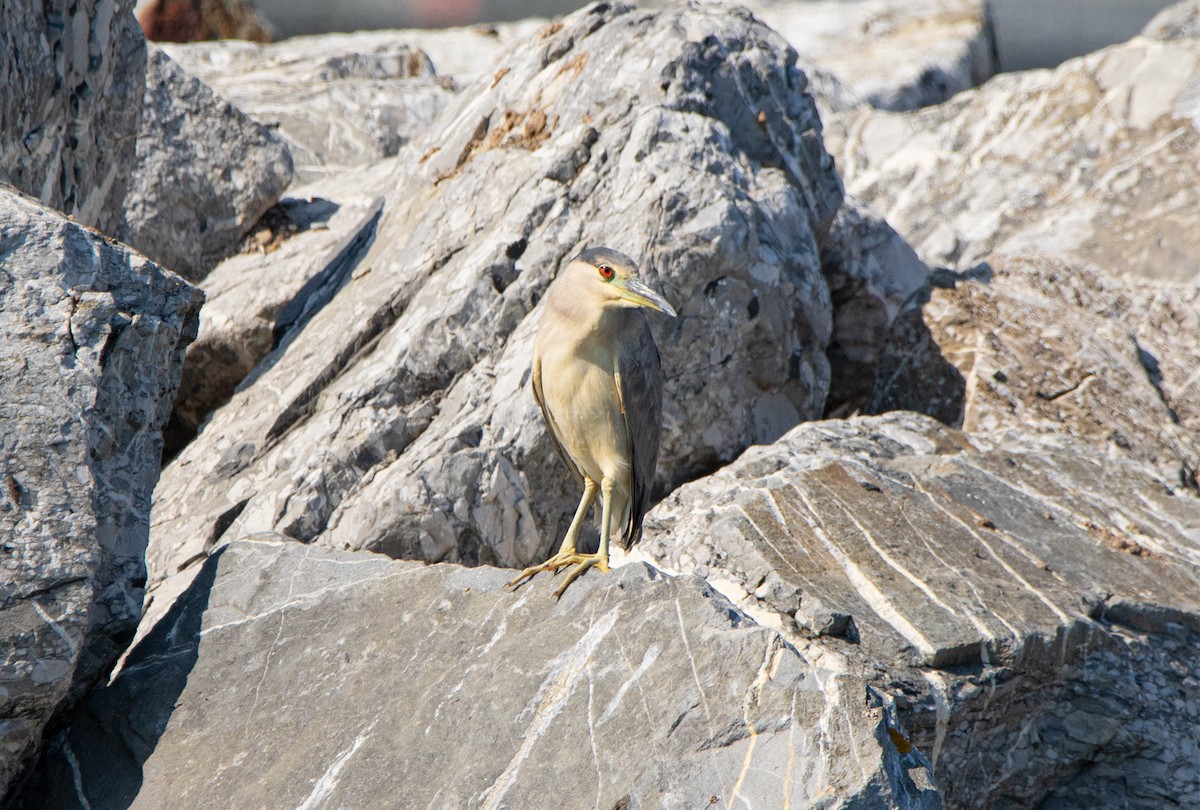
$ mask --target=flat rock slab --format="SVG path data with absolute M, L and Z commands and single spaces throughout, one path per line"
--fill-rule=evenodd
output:
M 158 478 L 162 445 L 160 432 L 170 410 L 187 343 L 194 337 L 202 293 L 123 246 L 21 195 L 0 188 L 0 795 L 38 745 L 43 726 L 110 668 L 132 636 L 141 613 L 151 493 Z
M 130 655 L 121 672 L 59 741 L 25 799 L 29 807 L 194 807 L 321 806 L 685 808 L 720 806 L 937 807 L 938 799 L 920 755 L 899 753 L 889 734 L 889 710 L 856 678 L 813 667 L 773 631 L 755 625 L 697 578 L 664 578 L 640 564 L 578 581 L 557 604 L 548 578 L 511 592 L 504 584 L 513 571 L 390 561 L 378 556 L 324 551 L 285 540 L 232 543 L 209 561 L 185 598 Z
M 681 6 L 659 12 L 595 5 L 545 29 L 479 92 L 460 95 L 412 147 L 418 159 L 400 161 L 373 243 L 336 294 L 286 337 L 168 468 L 156 495 L 154 541 L 148 557 L 153 585 L 191 569 L 215 546 L 247 533 L 269 530 L 336 548 L 379 550 L 396 557 L 518 566 L 540 560 L 560 539 L 577 504 L 529 390 L 529 363 L 541 296 L 559 268 L 588 245 L 609 245 L 628 252 L 681 314 L 655 323 L 666 375 L 661 466 L 665 487 L 715 468 L 753 442 L 771 442 L 799 420 L 820 415 L 829 385 L 828 346 L 832 310 L 817 239 L 829 227 L 842 200 L 839 178 L 822 146 L 819 116 L 786 42 L 745 12 L 713 6 Z
M 1197 489 L 1196 475 L 1200 465 L 1200 408 L 1194 394 L 1200 358 L 1200 284 L 1124 279 L 1080 262 L 1040 257 L 997 257 L 962 277 L 940 272 L 925 295 L 913 301 L 896 324 L 877 371 L 875 384 L 864 413 L 914 409 L 956 426 L 986 442 L 989 436 L 1011 432 L 1072 436 L 1113 458 L 1132 458 L 1154 464 L 1168 485 Z
M 459 86 L 448 76 L 437 76 L 428 56 L 413 44 L 418 38 L 411 32 L 367 32 L 292 39 L 272 46 L 229 40 L 163 47 L 168 54 L 240 109 L 287 141 L 295 161 L 297 182 L 306 183 L 397 154 L 403 146 L 425 130 L 455 94 Z
M 682 487 L 651 511 L 642 544 L 634 551 L 670 571 L 703 576 L 744 610 L 838 651 L 880 689 L 901 696 L 915 743 L 931 756 L 948 805 L 963 807 L 1031 806 L 1052 798 L 1067 807 L 1101 806 L 1115 794 L 1142 808 L 1197 793 L 1185 770 L 1199 742 L 1195 686 L 1200 677 L 1200 498 L 1164 488 L 1148 467 L 1107 458 L 1061 437 L 1011 436 L 992 450 L 980 451 L 961 433 L 917 414 L 897 412 L 886 416 L 804 424 L 771 446 L 752 449 L 720 472 Z
M 6 0 L 0 7 L 0 122 L 0 181 L 107 233 L 116 233 L 134 167 L 135 145 L 139 129 L 146 63 L 146 43 L 131 12 L 135 0 L 98 0 L 81 4 L 64 0 Z
M 1200 272 L 1200 92 L 1200 40 L 1182 39 L 1163 42 L 1138 39 L 1062 64 L 1057 70 L 1006 74 L 939 107 L 911 113 L 853 112 L 827 119 L 827 137 L 849 191 L 887 219 L 928 263 L 965 270 L 994 253 L 1041 253 L 1093 262 L 1108 270 L 1167 280 L 1188 280 Z
M 941 103 L 959 92 L 983 83 L 997 71 L 995 35 L 983 3 L 978 0 L 827 0 L 815 2 L 764 1 L 748 3 L 757 16 L 782 34 L 804 59 L 829 71 L 853 92 L 874 107 L 890 110 L 909 110 Z
M 243 113 L 177 64 L 162 49 L 150 48 L 141 123 L 137 140 L 136 167 L 118 236 L 164 266 L 194 281 L 202 279 L 278 199 L 293 178 L 293 161 L 287 146 L 278 136 Z

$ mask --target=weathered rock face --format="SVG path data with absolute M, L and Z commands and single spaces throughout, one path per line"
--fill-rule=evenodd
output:
M 140 115 L 146 57 L 144 38 L 130 12 L 134 0 L 98 0 L 86 3 L 46 2 L 40 0 L 6 0 L 0 8 L 0 180 L 107 233 L 115 232 L 130 179 Z
M 1101 806 L 1158 807 L 1200 801 L 1194 768 L 1200 715 L 1196 692 L 1200 671 L 1200 499 L 1164 488 L 1147 467 L 1106 457 L 1066 438 L 1013 437 L 989 451 L 978 451 L 962 433 L 915 414 L 806 423 L 772 446 L 751 449 L 732 465 L 677 490 L 649 514 L 645 539 L 635 551 L 671 572 L 700 574 L 752 616 L 846 657 L 846 666 L 898 698 L 916 745 L 931 756 L 947 805 L 956 807 Z
M 965 278 L 943 272 L 924 298 L 913 301 L 895 331 L 879 367 L 875 388 L 864 409 L 867 414 L 902 409 L 921 411 L 973 434 L 995 434 L 1013 431 L 1072 436 L 1109 455 L 1144 460 L 1156 466 L 1170 485 L 1196 488 L 1196 472 L 1200 467 L 1200 409 L 1192 392 L 1200 359 L 1200 285 L 1127 281 L 1078 262 L 1070 263 L 1043 257 L 999 258 Z
M 149 562 L 155 580 L 171 575 L 222 542 L 248 531 L 277 529 L 304 541 L 426 559 L 527 564 L 556 543 L 576 504 L 527 387 L 537 301 L 559 267 L 586 245 L 609 244 L 631 253 L 681 314 L 669 323 L 655 322 L 666 375 L 662 484 L 670 486 L 729 460 L 751 442 L 770 442 L 798 420 L 820 415 L 827 391 L 831 307 L 816 244 L 841 202 L 841 186 L 823 149 L 814 106 L 782 40 L 744 13 L 702 6 L 647 12 L 597 6 L 550 27 L 445 111 L 395 178 L 373 246 L 335 297 L 282 344 L 168 469 L 158 492 Z
M 389 181 L 397 166 L 388 162 L 378 162 L 366 168 L 299 188 L 280 202 L 274 227 L 257 232 L 254 248 L 224 260 L 205 278 L 206 303 L 201 314 L 199 336 L 189 349 L 168 435 L 167 454 L 173 455 L 194 436 L 201 423 L 217 407 L 226 403 L 246 376 L 290 332 L 300 327 L 347 282 L 350 273 L 372 242 Z
M 832 369 L 829 394 L 825 406 L 826 414 L 844 414 L 855 411 L 870 394 L 878 361 L 888 346 L 890 327 L 906 302 L 926 284 L 929 271 L 912 249 L 886 222 L 853 198 L 848 197 L 821 243 L 821 260 L 833 307 L 833 332 L 827 354 Z
M 137 165 L 119 237 L 166 267 L 190 279 L 200 281 L 278 199 L 293 177 L 292 159 L 287 147 L 277 136 L 213 93 L 211 89 L 188 73 L 157 48 L 151 47 L 146 79 L 146 92 L 137 144 Z
M 933 808 L 939 806 L 925 761 L 915 752 L 900 754 L 888 733 L 896 729 L 891 709 L 858 678 L 813 666 L 773 631 L 755 625 L 697 578 L 665 579 L 644 565 L 581 581 L 556 605 L 546 581 L 512 592 L 503 586 L 512 571 L 410 563 L 309 548 L 286 542 L 237 542 L 210 560 L 188 594 L 130 656 L 118 678 L 95 697 L 72 730 L 57 741 L 39 780 L 30 786 L 28 808 L 109 807 L 391 806 L 434 807 L 506 807 L 691 808 L 739 803 L 801 806 Z
M 1165 9 L 1155 16 L 1143 29 L 1142 35 L 1150 38 L 1166 40 L 1179 39 L 1200 38 L 1200 3 L 1195 0 L 1186 0 Z
M 1179 281 L 1197 276 L 1200 246 L 1200 105 L 1200 40 L 1149 41 L 1141 38 L 1066 63 L 1054 71 L 1003 75 L 936 108 L 903 115 L 863 110 L 826 121 L 830 150 L 836 155 L 848 189 L 910 240 L 923 260 L 964 270 L 993 253 L 1043 253 L 1086 260 L 1117 271 Z
M 132 636 L 141 612 L 151 492 L 158 477 L 161 446 L 160 430 L 169 413 L 187 342 L 194 337 L 201 293 L 127 249 L 16 193 L 0 192 L 0 374 L 0 535 L 3 539 L 0 592 L 0 795 L 39 743 L 43 726 L 109 668 Z
M 239 108 L 285 138 L 295 158 L 298 180 L 305 182 L 397 154 L 402 146 L 424 131 L 454 95 L 458 86 L 448 77 L 437 77 L 426 54 L 410 44 L 415 37 L 409 32 L 392 32 L 388 35 L 370 34 L 302 38 L 268 46 L 229 41 L 169 47 L 166 52 Z
M 828 70 L 874 107 L 892 110 L 908 110 L 939 103 L 990 78 L 997 71 L 996 42 L 984 2 L 977 0 L 875 0 L 806 2 L 761 0 L 749 4 L 756 15 L 783 35 L 804 58 Z

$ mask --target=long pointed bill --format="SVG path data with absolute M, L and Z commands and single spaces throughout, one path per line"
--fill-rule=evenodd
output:
M 639 306 L 650 308 L 664 313 L 672 317 L 676 317 L 676 312 L 663 296 L 638 279 L 628 278 L 621 288 L 621 296 L 627 300 Z

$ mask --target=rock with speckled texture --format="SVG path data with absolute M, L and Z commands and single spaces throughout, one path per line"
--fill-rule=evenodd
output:
M 537 581 L 515 592 L 504 587 L 512 571 L 387 560 L 383 557 L 316 549 L 265 539 L 235 542 L 208 560 L 189 592 L 127 659 L 124 668 L 58 740 L 19 808 L 131 807 L 411 807 L 498 808 L 502 807 L 693 808 L 730 805 L 931 810 L 940 806 L 925 760 L 911 748 L 902 754 L 892 735 L 904 741 L 891 705 L 854 676 L 812 663 L 774 632 L 751 622 L 698 578 L 665 578 L 643 565 L 580 581 L 556 604 L 549 581 Z
M 107 672 L 131 638 L 141 613 L 151 493 L 160 472 L 161 435 L 179 378 L 185 346 L 195 333 L 202 293 L 126 248 L 19 194 L 0 189 L 0 636 L 0 795 L 40 744 L 43 727 Z
M 95 0 L 85 3 L 42 0 L 4 0 L 0 12 L 0 181 L 107 233 L 115 233 L 131 178 L 146 64 L 146 43 L 131 12 L 134 0 Z

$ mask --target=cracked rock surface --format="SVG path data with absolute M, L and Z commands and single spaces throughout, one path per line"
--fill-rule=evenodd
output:
M 404 806 L 474 808 L 516 807 L 685 808 L 768 801 L 774 806 L 939 807 L 924 760 L 916 752 L 900 753 L 892 740 L 893 710 L 856 677 L 814 666 L 774 632 L 750 621 L 698 578 L 665 578 L 640 564 L 578 582 L 557 605 L 545 580 L 512 592 L 504 586 L 512 571 L 414 563 L 259 539 L 232 543 L 208 561 L 186 595 L 130 656 L 116 681 L 98 693 L 71 731 L 55 742 L 37 808 L 119 806 L 154 808 L 184 802 L 197 807 L 304 806 L 395 806 L 399 784 Z M 72 780 L 68 752 L 79 770 Z
M 187 343 L 194 337 L 201 292 L 124 247 L 21 195 L 0 190 L 0 425 L 0 637 L 0 795 L 39 745 L 43 728 L 109 669 L 132 636 L 141 614 L 151 493 L 158 478 L 162 427 L 169 414 Z
M 749 614 L 790 634 L 819 641 L 829 655 L 897 699 L 914 744 L 931 758 L 948 807 L 1158 807 L 1200 800 L 1193 769 L 1200 714 L 1200 500 L 1185 490 L 1169 491 L 1145 465 L 1114 460 L 1062 437 L 1012 436 L 980 450 L 963 434 L 921 415 L 898 412 L 881 416 L 801 424 L 772 446 L 752 448 L 718 473 L 683 486 L 651 511 L 637 556 L 676 574 L 699 574 Z

